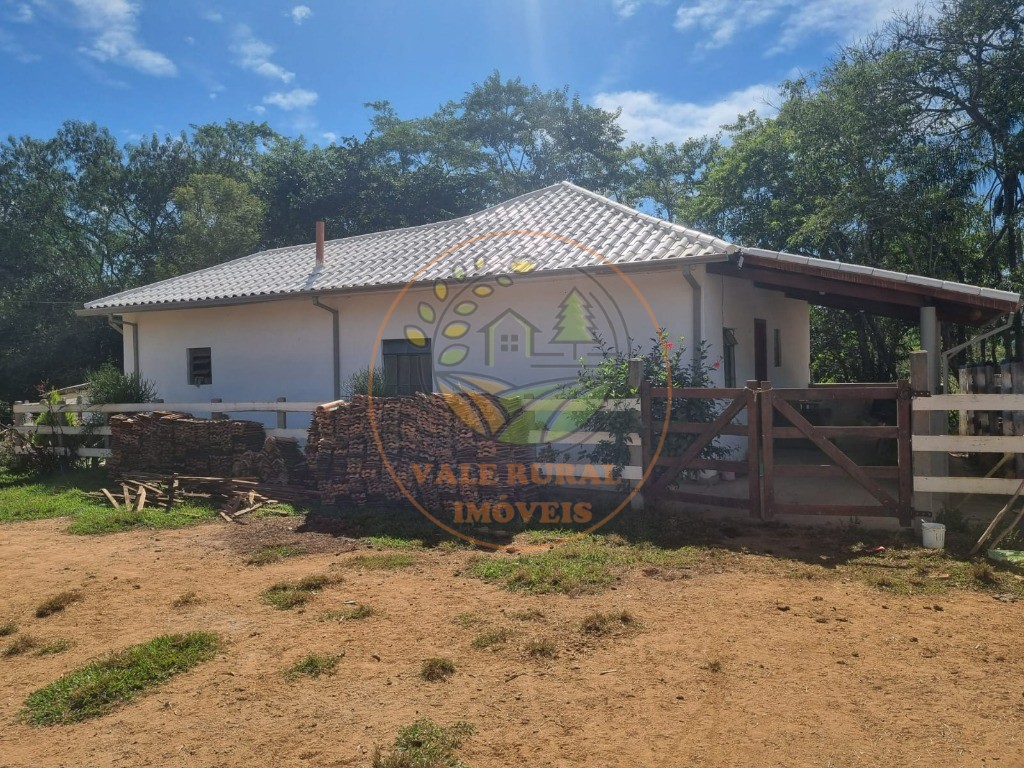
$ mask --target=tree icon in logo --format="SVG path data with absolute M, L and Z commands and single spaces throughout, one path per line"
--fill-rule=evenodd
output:
M 577 289 L 573 288 L 566 296 L 559 306 L 555 327 L 555 334 L 550 343 L 572 344 L 572 355 L 574 359 L 578 356 L 576 347 L 580 344 L 592 345 L 595 338 L 595 323 L 591 306 Z

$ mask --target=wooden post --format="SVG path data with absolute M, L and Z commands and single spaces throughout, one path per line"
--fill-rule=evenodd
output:
M 287 429 L 287 412 L 282 410 L 277 412 L 277 429 Z M 286 402 L 286 397 L 278 397 L 275 401 L 281 403 Z
M 210 416 L 211 420 L 218 419 L 222 419 L 226 418 L 225 413 L 216 411 L 211 411 Z M 223 402 L 222 398 L 211 398 L 211 403 L 219 403 Z
M 911 388 L 913 397 L 929 397 L 932 393 L 928 386 L 928 351 L 919 350 L 910 353 Z M 939 494 L 918 492 L 914 491 L 912 508 L 924 514 L 933 514 L 941 509 L 942 498 Z M 932 476 L 940 464 L 935 461 L 935 452 L 920 453 L 912 466 L 914 476 Z M 913 412 L 911 421 L 912 435 L 933 435 L 931 412 Z M 940 416 L 945 417 L 945 412 L 939 411 Z
M 651 433 L 650 414 L 650 383 L 643 377 L 643 360 L 638 358 L 628 360 L 628 388 L 638 393 L 640 412 L 638 422 L 640 464 L 642 473 L 646 471 L 649 465 Z M 646 501 L 642 492 L 637 491 L 631 499 L 631 510 L 644 510 L 646 506 Z M 631 461 L 634 460 L 635 452 L 631 450 Z
M 898 381 L 897 402 L 898 484 L 898 513 L 900 524 L 907 527 L 911 524 L 913 483 L 913 458 L 911 436 L 912 400 L 912 388 L 907 380 Z
M 760 424 L 762 439 L 761 459 L 763 466 L 763 482 L 761 508 L 762 519 L 768 520 L 774 517 L 775 500 L 774 495 L 774 443 L 773 430 L 774 394 L 770 382 L 760 382 Z
M 749 509 L 751 517 L 765 519 L 765 513 L 762 496 L 760 415 L 761 400 L 759 384 L 756 380 L 747 380 L 746 385 L 748 432 L 747 436 L 748 444 L 748 491 Z

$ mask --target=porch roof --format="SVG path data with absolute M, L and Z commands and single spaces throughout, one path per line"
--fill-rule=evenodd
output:
M 782 292 L 788 297 L 806 301 L 810 304 L 897 318 L 918 322 L 921 307 L 935 306 L 938 320 L 977 326 L 984 325 L 996 317 L 1016 311 L 1021 303 L 1021 294 L 922 276 L 756 248 L 741 248 L 739 254 L 707 267 L 710 273 L 751 281 L 760 288 Z

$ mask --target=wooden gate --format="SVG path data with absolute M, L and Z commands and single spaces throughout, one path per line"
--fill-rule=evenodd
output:
M 644 467 L 651 466 L 656 451 L 652 472 L 642 490 L 646 500 L 667 500 L 748 509 L 752 516 L 767 520 L 777 515 L 885 516 L 898 518 L 904 525 L 910 525 L 912 484 L 911 422 L 911 392 L 909 384 L 823 385 L 797 389 L 773 389 L 770 383 L 749 381 L 744 389 L 730 388 L 667 389 L 640 384 L 642 458 Z M 848 477 L 873 498 L 876 504 L 852 503 L 837 498 L 834 489 L 804 495 L 799 502 L 776 500 L 777 481 L 788 478 L 833 478 Z M 813 424 L 811 415 L 822 405 L 860 400 L 883 404 L 881 410 L 895 412 L 889 423 L 845 425 Z M 747 475 L 746 497 L 728 495 L 679 481 L 686 470 L 715 470 Z M 835 443 L 842 437 L 896 442 L 896 464 L 859 463 Z M 707 398 L 723 404 L 718 416 L 711 423 L 669 420 L 667 425 L 659 415 L 671 410 L 671 399 Z M 747 453 L 745 460 L 700 458 L 707 447 L 719 436 L 746 437 Z M 804 441 L 819 450 L 831 463 L 818 461 L 780 462 L 776 461 L 779 440 Z M 665 450 L 669 436 L 680 433 L 695 435 L 693 441 L 676 456 Z M 895 490 L 885 488 L 878 480 L 895 480 Z M 744 414 L 746 423 L 734 423 Z
M 643 489 L 645 499 L 659 499 L 749 509 L 753 516 L 760 516 L 761 503 L 759 413 L 757 381 L 748 381 L 746 388 L 676 388 L 652 387 L 647 381 L 641 384 L 640 390 L 642 462 L 644 467 L 651 467 L 654 454 L 652 473 Z M 684 471 L 714 470 L 747 474 L 747 497 L 740 497 L 717 494 L 706 491 L 681 489 L 676 481 Z M 714 422 L 690 422 L 652 417 L 652 411 L 671 412 L 671 401 L 686 398 L 709 399 L 726 403 Z M 724 435 L 747 437 L 748 455 L 746 460 L 707 459 L 699 456 L 717 438 Z M 695 435 L 693 440 L 679 455 L 670 455 L 666 449 L 673 436 L 681 433 Z M 747 424 L 733 424 L 734 420 L 745 413 Z
M 908 382 L 902 381 L 897 384 L 825 385 L 799 389 L 773 389 L 768 382 L 763 383 L 759 394 L 761 413 L 763 490 L 762 515 L 766 520 L 778 514 L 800 515 L 869 516 L 897 517 L 904 526 L 911 523 L 912 468 L 911 435 L 911 390 Z M 876 500 L 878 504 L 853 504 L 832 498 L 812 498 L 798 502 L 780 502 L 776 500 L 776 480 L 787 478 L 824 478 L 849 477 Z M 815 425 L 793 403 L 808 406 L 824 403 L 848 402 L 852 400 L 869 400 L 877 404 L 892 401 L 896 424 L 836 425 Z M 896 441 L 896 465 L 859 464 L 833 441 L 845 437 Z M 776 441 L 789 438 L 805 439 L 831 459 L 832 464 L 782 464 L 776 462 Z M 880 479 L 897 480 L 894 493 L 878 483 Z M 776 423 L 784 420 L 788 425 Z

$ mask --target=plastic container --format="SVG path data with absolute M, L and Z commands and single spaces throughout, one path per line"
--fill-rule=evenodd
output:
M 922 547 L 930 549 L 940 549 L 944 548 L 945 532 L 945 524 L 922 521 L 921 525 L 922 537 Z

